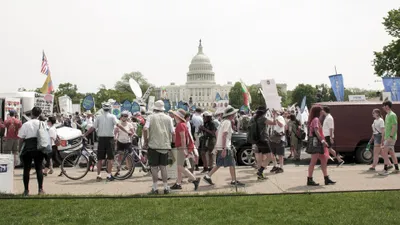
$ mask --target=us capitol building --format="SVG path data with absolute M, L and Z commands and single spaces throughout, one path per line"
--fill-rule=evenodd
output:
M 194 106 L 206 109 L 211 109 L 216 99 L 217 93 L 220 95 L 221 99 L 227 99 L 230 90 L 234 85 L 230 82 L 224 85 L 218 85 L 215 81 L 215 74 L 213 71 L 213 67 L 209 59 L 203 52 L 203 47 L 200 40 L 197 54 L 193 58 L 189 67 L 189 71 L 187 74 L 187 80 L 185 85 L 177 85 L 174 83 L 164 87 L 155 89 L 156 94 L 155 98 L 160 99 L 164 98 L 169 99 L 172 105 L 176 105 L 176 101 L 183 101 L 190 102 L 190 97 Z

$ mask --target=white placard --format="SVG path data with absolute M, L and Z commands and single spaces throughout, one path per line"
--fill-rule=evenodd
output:
M 45 94 L 35 93 L 35 95 L 34 106 L 42 109 L 42 114 L 46 116 L 52 115 L 53 113 L 54 95 L 49 94 Z
M 60 110 L 62 114 L 73 114 L 72 103 L 72 101 L 70 97 L 65 95 L 58 98 Z
M 359 101 L 366 101 L 366 99 L 365 95 L 349 95 L 348 98 L 349 96 L 349 100 L 350 102 Z
M 392 101 L 391 94 L 391 92 L 382 92 L 382 100 L 385 101 L 385 99 L 389 99 L 387 100 Z
M 72 114 L 74 114 L 76 112 L 78 112 L 80 115 L 81 111 L 81 105 L 79 104 L 72 104 L 72 109 L 73 113 Z
M 275 82 L 274 79 L 268 79 L 266 80 L 261 80 L 261 82 L 262 94 L 265 100 L 267 107 L 268 108 L 272 110 L 273 109 L 280 110 L 282 109 L 281 104 L 281 98 L 278 94 L 278 90 Z

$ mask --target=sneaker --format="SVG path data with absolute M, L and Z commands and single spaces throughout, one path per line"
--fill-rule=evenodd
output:
M 170 194 L 170 189 L 164 189 L 164 194 Z M 155 194 L 158 194 L 158 190 L 157 189 Z
M 182 188 L 183 187 L 179 184 L 176 184 L 176 183 L 170 188 L 173 190 L 181 190 Z
M 38 191 L 38 195 L 45 195 L 45 193 L 43 189 L 41 189 Z
M 102 181 L 102 178 L 98 176 L 96 179 L 97 183 L 98 182 Z
M 264 175 L 263 173 L 258 172 L 257 175 L 257 179 L 259 180 L 263 180 L 267 179 Z
M 237 182 L 233 181 L 230 183 L 230 184 L 234 186 L 234 185 L 241 186 L 245 186 L 245 184 L 240 182 L 241 181 L 235 181 Z
M 206 177 L 208 176 L 204 176 L 203 179 L 205 181 L 210 185 L 214 185 L 214 183 L 212 181 L 211 177 L 209 178 Z
M 195 171 L 199 171 L 200 170 L 198 165 L 195 166 Z
M 148 194 L 150 195 L 154 195 L 159 194 L 158 190 L 152 189 L 151 190 Z M 164 194 L 165 192 L 165 191 L 168 189 L 164 190 Z
M 393 165 L 389 166 L 387 168 L 388 170 L 393 169 Z
M 380 171 L 379 175 L 384 176 L 388 176 L 389 174 L 390 173 L 386 170 L 385 170 L 381 172 Z
M 197 191 L 199 186 L 200 180 L 202 179 L 198 178 L 194 181 L 193 182 L 194 186 L 194 190 Z
M 397 170 L 392 171 L 392 174 L 398 174 L 400 171 L 396 169 Z
M 337 168 L 338 167 L 342 166 L 345 162 L 343 159 L 340 163 L 339 161 Z
M 275 166 L 269 171 L 272 173 L 277 172 L 275 171 L 279 168 Z
M 114 180 L 116 179 L 112 176 L 110 176 L 105 179 L 109 182 L 115 181 Z
M 200 173 L 207 173 L 209 171 L 208 168 L 204 168 Z
M 367 170 L 370 171 L 375 171 L 377 170 L 373 167 L 371 167 Z
M 282 173 L 285 171 L 281 168 L 277 168 L 278 169 L 274 172 L 277 173 L 275 174 Z
M 53 174 L 54 170 L 52 169 L 50 169 L 48 173 L 49 174 Z
M 23 197 L 28 197 L 29 195 L 29 191 L 27 190 L 26 189 L 23 193 Z

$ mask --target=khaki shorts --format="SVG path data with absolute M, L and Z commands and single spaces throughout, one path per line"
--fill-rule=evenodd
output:
M 7 139 L 5 140 L 4 153 L 7 154 L 16 154 L 18 153 L 18 149 L 19 139 Z
M 177 150 L 177 166 L 184 166 L 185 160 L 186 159 L 184 150 Z
M 396 142 L 396 140 L 385 140 L 384 143 L 384 147 L 390 149 L 388 150 L 394 151 L 394 147 Z

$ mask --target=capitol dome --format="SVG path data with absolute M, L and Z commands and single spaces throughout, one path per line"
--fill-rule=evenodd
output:
M 213 69 L 212 65 L 209 58 L 203 53 L 203 47 L 200 40 L 198 48 L 198 52 L 193 58 L 189 67 L 189 71 L 187 74 L 187 83 L 215 83 L 215 74 L 212 69 Z

